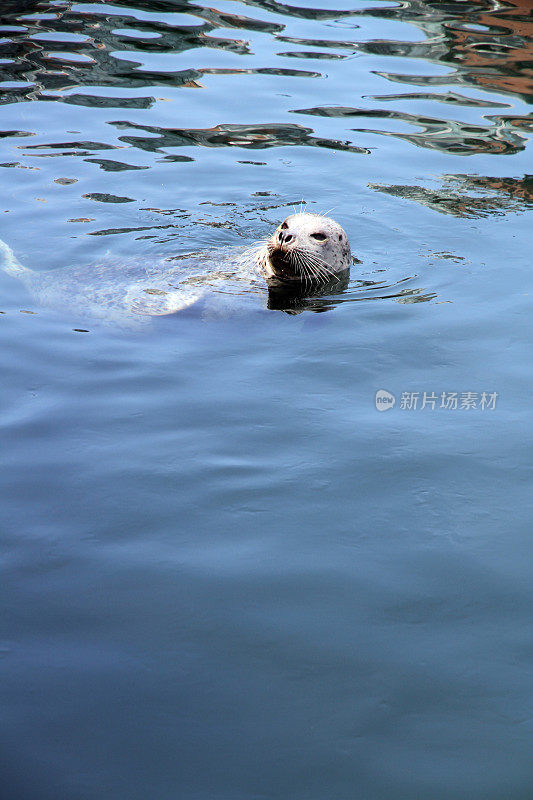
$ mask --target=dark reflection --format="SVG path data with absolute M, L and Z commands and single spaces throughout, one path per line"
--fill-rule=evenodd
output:
M 377 191 L 417 202 L 440 213 L 469 218 L 477 218 L 522 211 L 533 206 L 533 176 L 527 175 L 522 178 L 508 178 L 459 175 L 447 175 L 442 178 L 444 183 L 441 189 L 431 190 L 417 185 L 383 185 L 373 184 L 369 186 Z
M 322 77 L 321 73 L 312 71 L 297 69 L 292 69 L 277 67 L 269 68 L 204 68 L 198 73 L 202 75 L 207 75 L 211 74 L 216 75 L 252 75 L 256 74 L 261 75 L 274 75 L 290 77 L 306 77 L 317 78 Z
M 131 170 L 136 170 L 149 169 L 149 166 L 132 165 L 110 159 L 94 158 L 86 158 L 85 161 L 97 164 L 103 171 L 110 172 L 115 172 Z
M 360 43 L 354 41 L 332 40 L 324 39 L 306 38 L 282 35 L 278 35 L 276 40 L 283 42 L 302 46 L 337 49 L 347 49 L 355 53 L 358 49 Z M 353 25 L 352 28 L 359 28 L 359 25 Z
M 346 58 L 346 55 L 328 52 L 306 51 L 299 52 L 297 51 L 290 51 L 286 52 L 281 52 L 276 55 L 283 57 L 288 57 L 306 59 L 320 59 L 341 60 Z
M 0 138 L 25 137 L 35 136 L 35 133 L 26 131 L 16 130 L 4 130 L 0 132 Z
M 384 95 L 363 96 L 369 99 L 379 100 L 383 102 L 402 100 L 419 100 L 432 101 L 451 105 L 471 107 L 510 108 L 509 104 L 500 102 L 493 100 L 484 100 L 477 98 L 469 97 L 453 92 L 449 91 L 444 93 L 418 92 Z
M 458 121 L 415 115 L 401 112 L 378 109 L 362 109 L 347 107 L 317 107 L 297 110 L 292 113 L 331 117 L 360 117 L 397 120 L 421 127 L 423 131 L 419 133 L 404 133 L 363 128 L 354 128 L 356 132 L 372 133 L 400 138 L 422 147 L 463 155 L 483 153 L 488 154 L 512 154 L 525 149 L 527 138 L 516 132 L 519 128 L 526 131 L 531 130 L 532 122 L 529 118 L 495 116 L 486 118 L 494 121 L 493 125 L 485 126 L 462 123 Z
M 437 293 L 429 292 L 418 286 L 411 286 L 418 276 L 409 276 L 394 284 L 389 284 L 384 281 L 357 279 L 349 280 L 349 271 L 338 281 L 333 281 L 320 287 L 295 287 L 281 283 L 270 282 L 268 288 L 268 309 L 278 310 L 293 314 L 309 311 L 318 313 L 332 310 L 344 302 L 365 302 L 377 300 L 392 300 L 401 304 L 429 302 L 437 298 Z
M 84 106 L 92 108 L 115 108 L 138 109 L 146 109 L 151 107 L 155 101 L 155 97 L 110 97 L 76 93 L 62 97 L 45 95 L 41 97 L 41 100 L 46 100 L 59 101 L 71 105 Z
M 305 310 L 316 312 L 323 312 L 333 309 L 337 303 L 337 298 L 347 289 L 350 272 L 348 268 L 343 274 L 339 274 L 336 278 L 320 286 L 307 286 L 302 285 L 296 286 L 274 279 L 268 280 L 268 300 L 267 307 L 271 310 L 279 310 L 293 314 L 300 313 Z
M 120 196 L 113 195 L 108 193 L 93 192 L 82 195 L 82 197 L 93 200 L 97 202 L 112 203 L 126 203 L 135 202 L 132 198 Z
M 26 145 L 24 149 L 26 153 L 30 153 L 34 159 L 35 157 L 44 158 L 51 157 L 72 156 L 81 157 L 90 156 L 93 152 L 103 150 L 114 150 L 119 149 L 116 145 L 112 145 L 102 142 L 80 141 L 67 142 L 53 143 L 39 145 Z M 45 150 L 49 150 L 52 152 L 39 152 Z
M 170 147 L 198 146 L 211 147 L 246 147 L 250 149 L 261 149 L 285 146 L 305 145 L 366 154 L 370 152 L 365 148 L 357 147 L 348 142 L 325 139 L 311 136 L 313 129 L 298 125 L 282 124 L 260 125 L 220 125 L 207 129 L 185 129 L 163 128 L 155 126 L 147 126 L 124 121 L 110 123 L 120 129 L 125 128 L 143 131 L 157 136 L 146 137 L 125 135 L 118 137 L 121 141 L 152 152 L 161 152 L 161 148 Z
M 299 52 L 295 50 L 290 50 L 286 53 L 279 53 L 277 54 L 283 58 L 293 58 L 330 59 L 330 60 L 347 58 L 347 56 L 336 53 L 320 53 L 315 50 L 307 50 L 304 52 Z
M 47 11 L 51 8 L 51 3 L 43 3 L 42 0 L 3 0 L 1 8 L 2 16 L 0 16 L 0 22 L 4 14 L 11 15 L 29 14 L 38 10 L 43 11 L 43 5 Z

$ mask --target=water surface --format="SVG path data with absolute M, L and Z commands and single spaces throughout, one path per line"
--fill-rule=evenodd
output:
M 109 324 L 76 310 L 43 307 L 13 278 L 0 272 L 2 407 L 1 512 L 2 582 L 2 783 L 6 797 L 21 800 L 262 799 L 525 800 L 531 796 L 533 746 L 530 403 L 531 381 L 532 21 L 527 0 L 452 2 L 341 0 L 335 3 L 212 0 L 217 6 L 167 0 L 86 3 L 6 0 L 0 13 L 0 236 L 27 267 L 47 271 L 96 264 L 104 258 L 153 260 L 248 244 L 269 232 L 294 206 L 334 215 L 348 232 L 356 262 L 346 291 L 287 305 L 269 296 L 265 286 L 216 287 L 184 311 L 137 330 Z M 378 390 L 395 395 L 394 408 L 375 410 Z

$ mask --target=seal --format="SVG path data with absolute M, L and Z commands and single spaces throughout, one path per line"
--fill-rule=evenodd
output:
M 333 280 L 337 281 L 348 273 L 352 262 L 350 245 L 346 234 L 342 227 L 332 219 L 315 213 L 301 212 L 289 216 L 282 222 L 257 255 L 258 264 L 264 273 L 267 280 L 284 283 L 303 283 L 306 287 L 329 283 Z
M 333 220 L 324 216 L 303 212 L 288 216 L 268 238 L 243 251 L 242 247 L 228 247 L 174 256 L 149 258 L 143 257 L 119 259 L 110 252 L 96 263 L 68 266 L 46 271 L 36 271 L 23 266 L 17 259 L 9 246 L 0 240 L 0 264 L 4 271 L 21 282 L 42 306 L 73 311 L 83 317 L 98 318 L 129 325 L 132 318 L 137 319 L 171 315 L 194 304 L 209 292 L 225 296 L 264 292 L 265 279 L 269 293 L 268 307 L 284 310 L 287 303 L 289 308 L 299 308 L 303 297 L 310 294 L 327 295 L 331 285 L 334 292 L 342 291 L 351 263 L 350 245 L 343 229 Z M 288 290 L 292 297 L 285 297 Z

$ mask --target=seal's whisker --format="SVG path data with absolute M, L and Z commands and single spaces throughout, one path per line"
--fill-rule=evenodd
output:
M 308 264 L 310 269 L 311 269 L 316 280 L 323 283 L 323 276 L 321 268 L 321 265 L 312 259 L 308 259 Z
M 321 270 L 328 274 L 337 279 L 338 277 L 337 273 L 336 273 L 330 269 L 326 262 L 314 254 L 310 254 L 317 264 L 320 270 Z
M 338 281 L 338 276 L 330 269 L 326 265 L 324 261 L 314 254 L 305 251 L 305 257 L 308 259 L 309 263 L 313 265 L 316 271 L 317 277 L 321 275 L 327 282 L 328 278 L 328 275 Z
M 306 287 L 311 281 L 311 276 L 307 265 L 300 252 L 297 251 L 296 254 L 297 258 L 300 268 L 300 274 L 302 274 L 304 278 L 305 283 Z
M 301 253 L 297 251 L 296 253 L 296 257 L 299 267 L 300 273 L 304 276 L 306 284 L 309 271 Z
M 305 264 L 303 264 L 298 251 L 293 251 L 293 258 L 297 273 L 304 278 L 305 283 L 307 283 L 307 277 L 305 269 Z
M 304 250 L 298 251 L 289 251 L 288 255 L 290 263 L 295 266 L 295 271 L 304 276 L 305 280 L 314 280 L 324 284 L 331 278 L 337 279 L 336 273 L 329 269 L 325 262 L 315 254 Z
M 307 263 L 308 268 L 311 273 L 315 279 L 319 279 L 321 278 L 320 273 L 318 269 L 316 264 L 313 263 L 313 261 L 308 260 Z
M 304 262 L 306 261 L 302 261 L 303 265 L 303 269 L 305 281 L 305 286 L 306 288 L 311 286 L 313 282 L 313 276 L 310 271 L 308 265 Z
M 304 268 L 305 281 L 306 287 L 311 285 L 312 284 L 313 276 L 311 272 L 307 263 L 302 258 L 303 270 Z

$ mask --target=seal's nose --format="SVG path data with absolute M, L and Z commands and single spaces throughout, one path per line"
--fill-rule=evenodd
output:
M 281 245 L 286 244 L 287 244 L 291 242 L 294 238 L 294 235 L 290 233 L 283 230 L 278 231 L 278 239 Z

